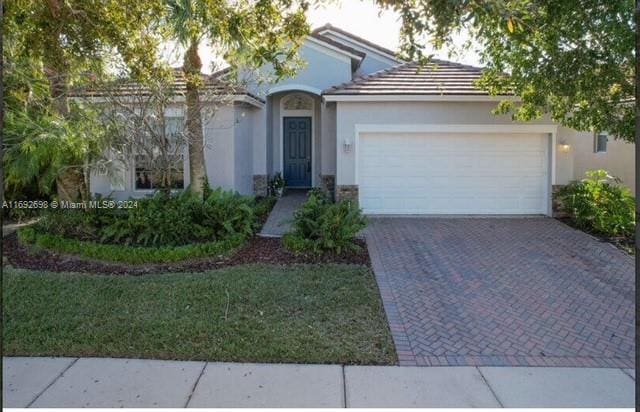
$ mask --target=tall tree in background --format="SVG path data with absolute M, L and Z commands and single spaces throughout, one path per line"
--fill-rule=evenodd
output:
M 271 63 L 278 77 L 292 74 L 295 67 L 294 62 L 298 47 L 309 30 L 305 16 L 309 1 L 302 0 L 167 0 L 168 12 L 166 17 L 170 30 L 169 37 L 177 40 L 184 49 L 183 69 L 186 79 L 186 122 L 190 169 L 190 188 L 195 193 L 202 194 L 206 180 L 206 174 L 200 96 L 201 89 L 203 85 L 202 64 L 198 50 L 203 42 L 209 42 L 213 49 L 232 66 L 259 67 L 266 63 Z
M 156 18 L 163 10 L 160 0 L 21 0 L 7 0 L 5 4 L 4 28 L 8 34 L 3 40 L 11 43 L 11 59 L 4 59 L 9 62 L 15 61 L 32 62 L 32 67 L 41 72 L 47 80 L 50 100 L 46 115 L 64 121 L 71 117 L 68 95 L 69 86 L 78 80 L 81 73 L 88 71 L 101 75 L 112 60 L 123 60 L 136 76 L 144 76 L 155 64 L 158 38 L 152 30 Z M 57 175 L 56 182 L 59 197 L 75 201 L 79 195 L 88 193 L 88 177 L 82 151 L 75 151 L 76 145 L 71 143 L 65 153 L 64 147 L 59 148 L 66 164 L 51 172 Z M 8 69 L 15 70 L 20 66 L 15 64 Z M 66 144 L 63 135 L 58 144 Z
M 421 59 L 425 45 L 429 40 L 437 47 L 452 44 L 452 35 L 464 29 L 479 45 L 479 54 L 488 70 L 480 84 L 493 94 L 514 93 L 522 98 L 521 105 L 503 101 L 498 108 L 499 113 L 512 113 L 516 120 L 531 120 L 547 113 L 563 125 L 580 130 L 608 131 L 617 137 L 631 142 L 635 141 L 634 129 L 636 106 L 634 101 L 635 69 L 634 0 L 375 0 L 380 6 L 396 10 L 402 17 L 402 48 L 409 59 Z

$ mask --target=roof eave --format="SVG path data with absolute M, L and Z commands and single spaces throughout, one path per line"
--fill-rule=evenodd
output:
M 519 97 L 511 95 L 504 95 L 496 96 L 480 94 L 407 94 L 387 93 L 389 94 L 323 94 L 323 99 L 328 102 L 365 102 L 388 101 L 431 101 L 472 102 L 497 102 L 506 100 L 516 102 L 520 101 Z
M 239 93 L 234 95 L 233 96 L 233 103 L 245 103 L 258 108 L 263 108 L 266 103 L 261 99 L 248 93 Z M 93 104 L 108 103 L 112 100 L 106 96 L 78 95 L 69 96 L 69 98 L 77 102 L 85 102 Z M 171 99 L 171 103 L 185 103 L 187 98 L 183 95 L 177 94 Z M 128 98 L 133 105 L 139 102 L 135 100 L 132 95 L 129 96 L 125 95 L 121 95 L 122 100 L 120 101 L 129 103 Z M 202 100 L 203 104 L 210 100 Z
M 307 39 L 315 43 L 320 43 L 324 46 L 334 51 L 342 54 L 347 56 L 359 64 L 365 58 L 366 54 L 358 51 L 342 44 L 338 42 L 332 40 L 321 35 L 312 34 L 307 37 Z
M 403 63 L 405 60 L 400 59 L 395 52 L 374 43 L 354 34 L 328 24 L 326 24 L 312 31 L 312 34 L 322 35 L 327 32 L 331 32 L 339 37 L 345 37 L 365 48 L 375 52 L 389 59 L 394 60 L 399 63 Z

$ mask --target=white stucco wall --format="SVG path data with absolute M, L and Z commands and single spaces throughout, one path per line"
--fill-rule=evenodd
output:
M 509 116 L 497 116 L 490 113 L 497 103 L 491 102 L 394 102 L 337 102 L 336 161 L 336 185 L 350 185 L 355 184 L 355 154 L 357 150 L 355 146 L 355 128 L 357 124 L 490 124 L 515 124 Z M 348 154 L 341 148 L 345 139 L 350 140 L 354 146 Z M 548 119 L 541 119 L 527 124 L 552 124 Z

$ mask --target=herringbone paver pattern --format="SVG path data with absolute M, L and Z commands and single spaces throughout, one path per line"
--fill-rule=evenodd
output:
M 463 365 L 633 367 L 635 354 L 634 263 L 630 256 L 610 245 L 549 218 L 373 218 L 365 233 L 371 257 L 401 365 Z

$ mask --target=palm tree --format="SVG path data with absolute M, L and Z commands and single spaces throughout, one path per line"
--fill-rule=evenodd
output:
M 183 70 L 186 81 L 186 117 L 185 122 L 188 147 L 190 178 L 190 188 L 192 192 L 202 195 L 204 190 L 206 179 L 204 149 L 204 139 L 202 129 L 202 121 L 200 109 L 200 89 L 203 82 L 202 71 L 202 63 L 198 52 L 198 48 L 207 32 L 207 20 L 209 12 L 205 2 L 194 0 L 168 0 L 168 22 L 174 36 L 180 45 L 186 49 L 183 61 Z
M 172 35 L 185 50 L 183 64 L 187 93 L 186 98 L 187 112 L 185 122 L 189 152 L 191 191 L 202 195 L 206 180 L 204 150 L 200 104 L 200 92 L 203 86 L 202 65 L 198 50 L 200 43 L 206 39 L 215 45 L 217 49 L 225 52 L 225 59 L 234 66 L 241 65 L 255 68 L 269 62 L 272 66 L 277 78 L 293 74 L 298 49 L 304 37 L 310 31 L 304 15 L 310 0 L 166 0 L 168 12 L 166 19 Z

